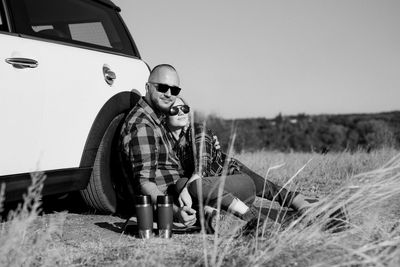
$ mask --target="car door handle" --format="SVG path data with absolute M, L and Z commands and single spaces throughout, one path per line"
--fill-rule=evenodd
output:
M 106 65 L 104 66 L 103 67 L 103 72 L 104 78 L 107 84 L 112 85 L 114 81 L 116 78 L 116 74 Z
M 36 68 L 38 65 L 38 61 L 34 60 L 35 59 L 23 58 L 8 58 L 4 60 L 9 64 L 10 64 L 15 68 L 21 69 L 28 68 Z
M 105 73 L 105 78 L 108 80 L 112 80 L 116 79 L 116 75 L 113 71 L 109 70 Z

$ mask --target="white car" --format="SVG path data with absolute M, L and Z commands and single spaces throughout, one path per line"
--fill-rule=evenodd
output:
M 143 62 L 132 38 L 119 13 L 120 9 L 108 0 L 1 0 L 0 5 L 0 118 L 1 125 L 0 142 L 0 183 L 6 183 L 6 202 L 20 199 L 31 182 L 30 173 L 42 170 L 47 176 L 43 192 L 46 195 L 81 190 L 86 202 L 93 207 L 102 211 L 115 212 L 116 206 L 115 182 L 112 178 L 110 159 L 113 139 L 124 116 L 138 100 L 138 92 L 142 94 L 150 71 L 147 64 Z

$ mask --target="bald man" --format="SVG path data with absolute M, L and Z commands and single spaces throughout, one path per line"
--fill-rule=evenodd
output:
M 120 141 L 120 148 L 122 152 L 122 159 L 128 182 L 128 189 L 133 194 L 145 194 L 151 196 L 154 204 L 158 195 L 165 195 L 179 179 L 183 179 L 183 172 L 178 159 L 175 154 L 171 149 L 171 139 L 162 128 L 162 122 L 165 115 L 169 110 L 181 90 L 179 86 L 180 82 L 178 74 L 173 66 L 165 64 L 156 66 L 151 72 L 146 87 L 146 95 L 138 101 L 136 105 L 130 112 L 125 120 L 121 130 Z M 189 206 L 179 207 L 174 204 L 174 216 L 176 220 L 188 226 L 193 225 L 196 221 L 196 211 Z

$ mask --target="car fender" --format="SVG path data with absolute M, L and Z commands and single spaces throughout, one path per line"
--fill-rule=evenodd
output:
M 140 92 L 134 89 L 131 92 L 127 91 L 121 92 L 115 95 L 108 100 L 103 106 L 97 115 L 93 123 L 87 138 L 83 151 L 80 163 L 80 168 L 92 167 L 94 163 L 96 156 L 97 151 L 99 147 L 101 140 L 107 128 L 113 119 L 119 114 L 128 112 L 137 102 L 141 96 Z

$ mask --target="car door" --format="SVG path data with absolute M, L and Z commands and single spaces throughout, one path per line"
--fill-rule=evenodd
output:
M 42 70 L 35 65 L 40 58 L 41 48 L 32 44 L 28 41 L 21 39 L 15 34 L 9 34 L 4 11 L 0 5 L 0 42 L 1 46 L 0 53 L 0 120 L 1 124 L 0 129 L 0 176 L 8 174 L 34 171 L 41 157 L 41 149 L 43 145 L 42 130 L 44 115 L 44 91 L 45 93 L 44 81 L 40 78 L 42 75 Z
M 20 39 L 25 42 L 29 42 L 32 47 L 39 46 L 36 57 L 38 62 L 37 72 L 40 78 L 35 77 L 41 84 L 42 96 L 40 100 L 42 116 L 40 145 L 39 169 L 44 170 L 64 169 L 78 167 L 86 140 L 91 127 L 99 111 L 107 100 L 119 92 L 135 89 L 143 93 L 145 81 L 148 75 L 148 68 L 140 59 L 134 44 L 124 26 L 117 13 L 117 8 L 107 1 L 75 0 L 56 1 L 52 0 L 8 0 L 9 7 L 14 15 L 13 19 L 15 27 L 15 31 L 21 34 Z

